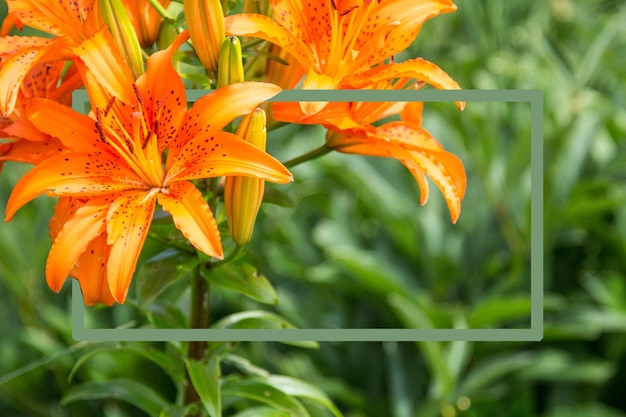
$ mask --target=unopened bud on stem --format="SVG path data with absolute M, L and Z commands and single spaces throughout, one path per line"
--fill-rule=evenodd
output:
M 217 72 L 219 54 L 220 48 L 225 37 L 224 18 L 222 6 L 219 0 L 184 0 L 184 12 L 190 36 L 197 55 L 204 67 L 209 71 L 213 73 Z
M 141 47 L 133 25 L 124 6 L 120 0 L 100 0 L 100 8 L 104 22 L 106 23 L 112 35 L 116 45 L 127 61 L 135 78 L 137 78 L 144 73 L 144 65 Z
M 224 41 L 220 50 L 218 70 L 217 87 L 222 87 L 230 84 L 244 82 L 244 72 L 243 68 L 241 44 L 237 37 L 229 36 Z
M 265 181 L 254 177 L 232 176 L 226 178 L 224 193 L 225 206 L 230 234 L 234 242 L 238 245 L 243 245 L 251 239 L 256 218 L 263 198 Z M 253 112 L 244 117 L 237 131 L 237 135 L 258 148 L 264 151 L 266 144 L 266 117 L 264 109 L 256 108 Z

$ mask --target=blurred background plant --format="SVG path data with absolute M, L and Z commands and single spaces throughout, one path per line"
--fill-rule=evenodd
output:
M 268 390 L 278 374 L 310 382 L 328 395 L 347 417 L 476 416 L 626 416 L 626 241 L 626 27 L 626 7 L 616 0 L 535 2 L 488 0 L 474 4 L 459 2 L 459 11 L 428 22 L 414 45 L 396 60 L 418 55 L 435 62 L 468 89 L 541 89 L 544 93 L 544 226 L 545 336 L 543 342 L 324 343 L 300 346 L 272 343 L 216 344 L 211 348 L 222 353 L 222 406 L 241 411 L 237 416 L 333 415 L 333 408 L 321 394 L 291 401 L 298 385 L 293 380 L 279 412 L 266 402 L 255 408 L 236 395 L 245 390 L 235 375 L 247 375 L 248 392 Z M 443 144 L 465 162 L 469 188 L 458 224 L 450 225 L 444 201 L 434 188 L 427 206 L 418 206 L 419 191 L 409 173 L 397 161 L 333 154 L 293 169 L 296 182 L 286 190 L 294 208 L 265 204 L 246 258 L 270 280 L 281 301 L 273 308 L 227 291 L 212 293 L 215 318 L 250 309 L 275 312 L 299 328 L 528 327 L 530 311 L 530 113 L 527 104 L 470 103 L 462 114 L 449 103 L 427 104 L 423 123 Z M 181 347 L 174 343 L 76 343 L 71 340 L 69 290 L 57 295 L 49 291 L 42 276 L 48 247 L 47 226 L 52 200 L 36 199 L 13 222 L 0 228 L 0 416 L 157 416 L 174 401 L 182 371 L 196 369 L 176 356 Z M 287 126 L 271 133 L 267 149 L 282 160 L 299 153 L 316 128 Z M 92 324 L 111 327 L 134 318 L 134 307 L 117 307 L 106 313 L 94 311 Z M 5 164 L 0 190 L 2 206 L 22 167 Z M 195 382 L 207 383 L 217 370 L 203 368 Z M 184 415 L 185 410 L 171 408 L 166 415 Z

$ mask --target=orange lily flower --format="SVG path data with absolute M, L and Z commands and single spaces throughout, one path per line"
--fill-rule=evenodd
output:
M 10 15 L 9 22 L 16 20 L 23 24 L 53 35 L 52 39 L 40 37 L 14 36 L 8 36 L 0 38 L 0 53 L 3 57 L 3 64 L 0 73 L 0 108 L 5 116 L 11 113 L 14 109 L 20 87 L 30 70 L 39 63 L 50 62 L 69 59 L 73 59 L 74 55 L 71 48 L 79 44 L 85 39 L 95 34 L 101 26 L 99 15 L 94 7 L 94 0 L 65 0 L 53 1 L 31 0 L 7 0 Z
M 157 39 L 162 21 L 162 17 L 147 0 L 122 0 L 122 3 L 127 11 L 138 38 L 141 46 L 145 48 L 152 46 Z M 158 0 L 165 10 L 170 4 L 170 0 Z
M 81 86 L 82 81 L 74 65 L 69 68 L 61 80 L 61 75 L 64 68 L 64 62 L 55 62 L 36 65 L 28 74 L 23 85 L 18 94 L 16 107 L 13 113 L 8 117 L 0 117 L 0 137 L 4 138 L 7 142 L 0 144 L 0 164 L 5 161 L 15 161 L 36 164 L 65 150 L 65 148 L 58 139 L 52 138 L 36 129 L 29 120 L 24 111 L 24 106 L 32 97 L 49 98 L 65 105 L 71 105 L 71 92 Z
M 395 158 L 407 167 L 416 180 L 420 189 L 420 205 L 426 204 L 429 194 L 429 186 L 424 174 L 429 175 L 443 194 L 451 215 L 452 222 L 456 223 L 460 215 L 461 203 L 466 191 L 466 174 L 462 161 L 452 153 L 446 151 L 436 139 L 425 129 L 421 126 L 423 103 L 349 102 L 330 102 L 321 111 L 313 115 L 306 115 L 297 103 L 274 103 L 272 108 L 276 119 L 305 124 L 320 124 L 326 127 L 329 131 L 326 137 L 326 147 L 345 153 Z M 406 86 L 409 80 L 401 79 L 395 83 L 381 82 L 368 87 L 372 89 L 382 90 L 399 89 Z M 394 114 L 400 114 L 402 120 L 389 122 L 376 127 L 372 124 Z
M 153 54 L 148 60 L 146 72 L 134 84 L 119 87 L 135 92 L 134 100 L 129 103 L 112 96 L 106 100 L 106 93 L 98 83 L 115 84 L 115 74 L 98 80 L 84 67 L 85 81 L 94 108 L 95 120 L 49 100 L 33 99 L 27 109 L 31 122 L 40 130 L 59 139 L 70 151 L 42 162 L 29 171 L 16 185 L 7 204 L 6 217 L 9 221 L 21 206 L 42 193 L 76 199 L 65 203 L 71 205 L 71 213 L 60 209 L 53 231 L 54 241 L 47 261 L 46 274 L 48 285 L 55 291 L 59 291 L 68 274 L 77 277 L 90 295 L 88 302 L 96 300 L 109 301 L 103 286 L 108 286 L 113 300 L 123 303 L 157 203 L 172 216 L 175 225 L 197 249 L 212 257 L 223 258 L 218 228 L 208 205 L 192 180 L 228 175 L 250 176 L 283 184 L 292 180 L 291 174 L 280 162 L 234 135 L 220 130 L 236 117 L 250 112 L 262 102 L 278 93 L 281 88 L 270 84 L 252 82 L 235 84 L 219 89 L 197 101 L 187 110 L 184 86 L 171 63 L 173 53 L 189 36 L 184 31 L 168 49 Z M 98 266 L 98 279 L 86 276 L 93 273 L 85 265 Z M 119 96 L 125 96 L 129 91 L 120 91 Z
M 279 45 L 291 54 L 306 72 L 303 89 L 328 89 L 357 88 L 371 82 L 371 75 L 381 79 L 391 80 L 405 75 L 400 74 L 411 71 L 410 77 L 427 82 L 437 88 L 455 89 L 460 87 L 435 65 L 424 60 L 411 60 L 399 66 L 387 60 L 408 47 L 418 35 L 423 23 L 434 16 L 456 10 L 456 6 L 449 0 L 323 0 L 303 2 L 292 0 L 271 0 L 275 20 L 258 14 L 241 14 L 229 16 L 225 19 L 226 34 L 257 37 Z M 304 113 L 310 115 L 320 111 L 326 102 L 301 103 Z

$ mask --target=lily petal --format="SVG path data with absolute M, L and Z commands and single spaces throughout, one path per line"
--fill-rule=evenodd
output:
M 353 88 L 359 88 L 377 82 L 399 78 L 411 78 L 425 82 L 439 89 L 445 89 L 456 90 L 460 89 L 459 84 L 455 81 L 445 72 L 435 64 L 421 58 L 417 58 L 398 63 L 394 63 L 378 66 L 345 79 L 345 84 Z M 462 110 L 465 106 L 465 102 L 457 102 L 457 107 Z
M 119 303 L 124 303 L 133 274 L 150 226 L 155 206 L 155 194 L 149 194 L 145 191 L 130 191 L 117 198 L 111 205 L 107 214 L 107 242 L 111 247 L 107 268 L 107 278 L 113 298 Z
M 66 220 L 56 236 L 49 254 L 46 266 L 46 279 L 49 286 L 54 292 L 59 292 L 65 280 L 78 261 L 80 256 L 94 238 L 104 233 L 106 229 L 106 213 L 111 201 L 101 198 L 96 198 L 77 208 L 74 214 Z
M 184 84 L 172 66 L 172 57 L 174 53 L 189 37 L 186 31 L 178 35 L 174 42 L 165 50 L 154 53 L 147 61 L 147 71 L 139 77 L 136 84 L 143 99 L 142 103 L 146 112 L 146 118 L 153 130 L 157 132 L 159 147 L 159 151 L 163 151 L 175 136 L 184 116 L 187 105 Z
M 229 85 L 218 89 L 212 93 L 196 101 L 183 120 L 182 126 L 176 139 L 171 144 L 168 153 L 167 168 L 171 166 L 178 153 L 189 140 L 204 132 L 218 131 L 237 117 L 251 112 L 261 103 L 281 92 L 281 88 L 273 84 L 257 82 L 243 82 Z
M 165 184 L 176 181 L 215 177 L 227 175 L 233 175 L 252 176 L 272 182 L 285 183 L 292 181 L 292 175 L 281 163 L 265 152 L 246 142 L 237 136 L 226 132 L 216 131 L 197 136 L 189 142 L 180 152 L 167 174 Z
M 114 96 L 126 103 L 131 104 L 135 98 L 135 96 L 132 86 L 134 79 L 131 71 L 120 52 L 115 45 L 113 38 L 106 29 L 105 25 L 100 30 L 89 37 L 76 46 L 71 48 L 74 53 L 83 61 L 86 68 L 93 76 L 97 83 L 103 87 L 110 95 L 105 102 L 97 97 L 92 97 L 89 91 L 93 107 L 104 108 L 107 106 L 110 96 Z M 89 86 L 86 79 L 85 83 L 89 90 Z
M 303 83 L 302 89 L 317 90 L 335 90 L 338 86 L 339 80 L 331 77 L 325 74 L 319 73 L 313 69 L 309 70 Z M 322 101 L 317 101 L 315 102 L 300 102 L 300 105 L 304 114 L 308 116 L 317 113 L 323 109 L 328 102 Z
M 110 193 L 117 191 L 145 186 L 120 158 L 110 155 L 94 153 L 66 153 L 45 160 L 26 173 L 15 186 L 7 203 L 6 214 L 6 221 L 10 221 L 17 210 L 32 199 L 45 192 L 49 195 L 59 196 L 66 195 L 82 195 L 86 196 Z
M 110 246 L 106 244 L 107 237 L 104 233 L 93 239 L 79 259 L 76 271 L 76 276 L 80 284 L 85 304 L 89 306 L 101 303 L 108 306 L 114 305 L 114 299 L 109 288 L 107 277 L 107 269 L 106 265 L 109 257 Z
M 238 14 L 225 17 L 224 21 L 225 27 L 225 33 L 229 35 L 257 37 L 278 45 L 292 54 L 303 68 L 308 68 L 314 59 L 310 49 L 302 40 L 281 26 L 269 17 L 255 14 Z
M 198 249 L 210 256 L 222 259 L 223 255 L 220 239 L 220 234 L 216 223 L 209 206 L 204 199 L 201 193 L 196 189 L 194 185 L 186 181 L 180 181 L 172 184 L 168 189 L 168 193 L 159 193 L 157 198 L 159 203 L 165 211 L 170 213 L 176 226 L 191 243 Z
M 6 150 L 0 148 L 0 161 L 12 161 L 33 164 L 37 164 L 45 160 L 58 155 L 66 150 L 64 146 L 56 139 L 53 138 L 43 141 L 32 142 L 27 140 L 19 140 L 12 143 L 7 143 L 2 145 L 8 145 Z
M 23 48 L 4 62 L 0 72 L 0 107 L 5 115 L 12 113 L 23 81 L 30 71 L 37 63 L 45 61 L 61 60 L 69 58 L 68 52 L 69 42 L 68 38 L 58 38 L 50 42 L 44 47 L 37 46 L 30 48 Z
M 403 121 L 387 123 L 377 128 L 376 133 L 381 136 L 387 138 L 394 143 L 402 145 L 408 148 L 415 148 L 439 151 L 444 149 L 440 143 L 425 129 L 418 125 Z
M 464 196 L 466 189 L 466 176 L 462 161 L 452 153 L 444 151 L 436 151 L 408 150 L 411 158 L 435 183 L 442 193 L 447 204 L 450 212 L 452 222 L 456 223 L 460 215 L 461 207 L 461 202 Z M 414 165 L 406 160 L 401 160 L 413 174 L 415 169 Z
M 25 105 L 25 112 L 33 125 L 42 132 L 57 138 L 69 149 L 75 152 L 88 152 L 107 149 L 100 140 L 95 121 L 89 117 L 75 111 L 68 107 L 48 99 L 31 99 Z
M 353 67 L 358 68 L 364 68 L 375 65 L 404 50 L 416 39 L 424 22 L 431 18 L 443 13 L 456 11 L 456 6 L 449 0 L 421 0 L 417 2 L 413 0 L 396 0 L 394 1 L 382 1 L 370 6 L 369 16 L 377 16 L 369 22 L 368 37 L 362 33 L 358 36 L 355 49 L 362 51 L 354 62 Z

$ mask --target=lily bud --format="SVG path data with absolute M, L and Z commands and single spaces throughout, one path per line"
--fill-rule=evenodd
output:
M 229 231 L 234 242 L 238 245 L 243 245 L 251 239 L 255 222 L 264 195 L 264 180 L 252 177 L 236 176 L 230 176 L 225 179 L 224 197 Z M 265 150 L 266 142 L 266 112 L 260 108 L 256 108 L 253 112 L 244 117 L 237 131 L 237 135 L 261 150 Z
M 104 22 L 106 23 L 112 35 L 116 45 L 122 53 L 129 65 L 135 78 L 137 78 L 144 73 L 144 65 L 141 47 L 136 32 L 125 8 L 120 0 L 100 0 L 100 8 Z
M 220 48 L 225 36 L 223 9 L 219 0 L 184 0 L 184 12 L 190 36 L 197 55 L 204 67 L 209 71 L 215 73 L 217 69 Z
M 244 81 L 244 72 L 243 68 L 241 44 L 237 37 L 233 36 L 229 36 L 224 41 L 220 50 L 218 69 L 217 88 L 222 87 L 230 84 L 242 82 Z
M 147 48 L 154 44 L 160 32 L 160 28 L 163 20 L 161 16 L 148 0 L 121 0 L 135 29 L 141 46 Z M 163 9 L 167 9 L 171 0 L 158 0 L 158 2 Z

